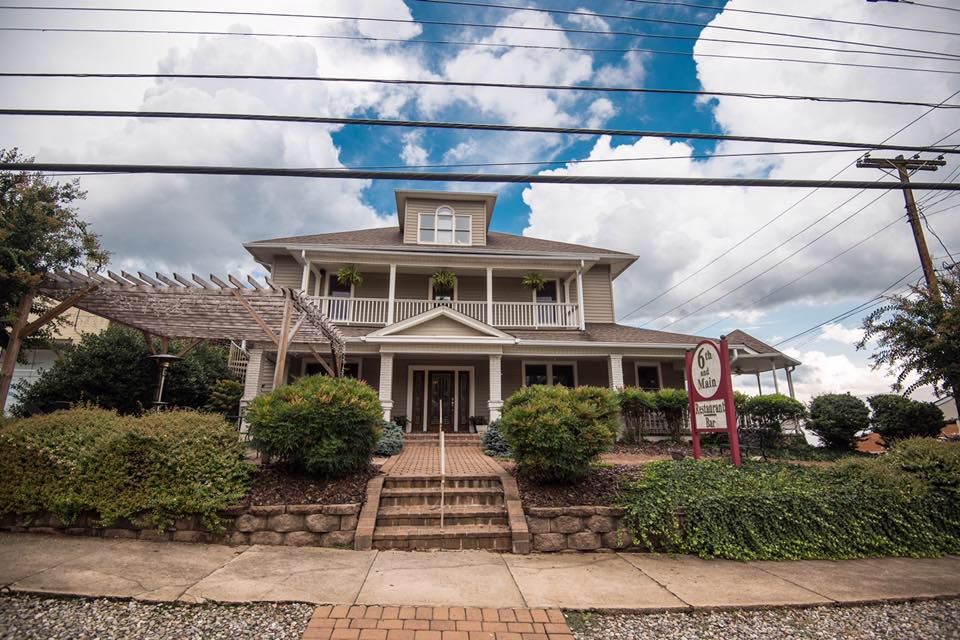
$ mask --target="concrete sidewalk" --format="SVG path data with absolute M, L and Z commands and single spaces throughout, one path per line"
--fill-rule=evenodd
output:
M 936 559 L 889 558 L 835 562 L 819 561 L 741 563 L 649 554 L 564 554 L 523 556 L 475 551 L 444 552 L 344 551 L 334 549 L 255 546 L 237 547 L 0 533 L 0 585 L 14 591 L 91 596 L 128 597 L 152 601 L 204 602 L 297 601 L 321 604 L 347 604 L 636 610 L 652 611 L 854 603 L 960 596 L 960 557 Z

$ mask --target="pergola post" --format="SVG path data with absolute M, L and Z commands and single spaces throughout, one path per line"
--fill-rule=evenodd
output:
M 281 332 L 279 340 L 275 371 L 274 372 L 274 389 L 279 388 L 284 382 L 286 378 L 286 366 L 287 354 L 291 336 L 290 328 L 293 306 L 289 292 L 285 291 L 285 297 Z
M 8 340 L 8 344 L 3 353 L 2 364 L 0 368 L 0 415 L 2 415 L 7 399 L 20 349 L 23 339 L 23 330 L 27 323 L 30 310 L 32 306 L 34 295 L 32 291 L 28 291 L 21 298 Z

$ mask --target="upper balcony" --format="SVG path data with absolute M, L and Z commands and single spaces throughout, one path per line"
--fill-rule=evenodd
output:
M 581 313 L 582 273 L 577 269 L 545 269 L 535 270 L 543 276 L 545 283 L 539 290 L 523 286 L 523 277 L 532 271 L 484 266 L 446 268 L 457 276 L 454 286 L 445 288 L 436 284 L 433 276 L 441 267 L 359 264 L 355 266 L 361 277 L 361 282 L 340 282 L 336 273 L 344 265 L 309 263 L 310 274 L 304 277 L 305 290 L 317 301 L 325 315 L 338 324 L 369 326 L 386 326 L 440 308 L 447 308 L 501 329 L 582 329 L 584 320 Z

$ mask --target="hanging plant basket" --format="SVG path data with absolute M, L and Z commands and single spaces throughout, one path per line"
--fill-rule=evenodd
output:
M 452 291 L 456 284 L 457 276 L 452 272 L 446 269 L 442 269 L 432 274 L 433 285 L 435 289 L 439 289 Z
M 529 289 L 539 291 L 543 289 L 546 284 L 546 280 L 543 274 L 537 271 L 531 271 L 524 276 L 521 282 L 522 286 Z
M 345 286 L 349 285 L 357 286 L 363 283 L 363 277 L 359 270 L 353 265 L 343 265 L 337 272 L 336 276 L 339 283 Z

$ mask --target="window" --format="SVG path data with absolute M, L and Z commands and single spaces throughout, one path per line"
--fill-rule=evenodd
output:
M 660 370 L 659 365 L 655 365 L 637 364 L 636 368 L 637 382 L 637 386 L 644 390 L 651 391 L 657 391 L 661 389 Z
M 448 244 L 469 245 L 471 241 L 471 215 L 456 214 L 452 208 L 445 206 L 440 206 L 435 213 L 420 213 L 419 218 L 418 238 L 420 243 L 437 244 Z
M 524 386 L 541 385 L 560 385 L 572 388 L 576 387 L 576 371 L 574 363 L 525 363 L 523 364 L 524 372 Z

